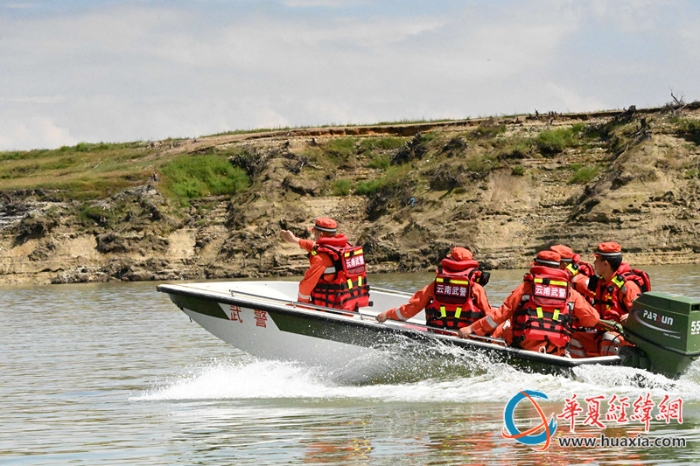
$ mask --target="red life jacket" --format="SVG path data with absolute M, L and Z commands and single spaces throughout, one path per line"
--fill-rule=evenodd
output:
M 531 295 L 524 295 L 518 307 L 514 312 L 512 321 L 513 327 L 513 346 L 519 347 L 521 342 L 525 340 L 546 341 L 559 348 L 565 347 L 569 343 L 571 336 L 571 325 L 573 309 L 573 303 L 569 303 L 570 291 L 569 277 L 566 271 L 542 266 L 534 266 L 524 278 L 524 283 L 531 283 Z
M 650 279 L 647 273 L 638 269 L 631 269 L 628 263 L 622 262 L 620 266 L 615 273 L 609 282 L 605 282 L 598 276 L 591 278 L 595 287 L 595 295 L 594 306 L 603 319 L 610 319 L 619 322 L 621 316 L 629 312 L 623 300 L 619 296 L 624 293 L 626 281 L 633 281 L 640 287 L 641 292 L 646 292 L 651 291 L 651 286 Z
M 480 270 L 478 262 L 473 260 L 463 261 L 454 261 L 445 257 L 437 269 L 434 284 L 433 297 L 425 309 L 427 325 L 444 328 L 461 328 L 471 324 L 485 315 L 483 311 L 477 307 L 476 302 L 472 294 L 472 283 L 487 284 L 489 274 Z
M 595 272 L 594 267 L 590 264 L 586 262 L 580 260 L 580 254 L 575 254 L 571 263 L 567 265 L 566 270 L 570 272 L 572 277 L 581 274 L 590 277 L 594 276 Z
M 367 282 L 364 256 L 362 247 L 348 244 L 346 235 L 338 235 L 334 238 L 322 237 L 316 243 L 310 255 L 315 255 L 319 253 L 325 253 L 331 258 L 333 265 L 327 268 L 311 293 L 311 302 L 318 305 L 351 311 L 356 311 L 360 307 L 369 306 L 369 286 Z

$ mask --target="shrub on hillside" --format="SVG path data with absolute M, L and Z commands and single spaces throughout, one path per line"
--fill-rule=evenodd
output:
M 399 165 L 404 164 L 413 160 L 420 160 L 427 152 L 426 144 L 432 139 L 432 135 L 428 138 L 419 132 L 409 141 L 402 147 L 398 151 L 391 159 L 391 165 Z
M 357 138 L 339 138 L 337 139 L 333 139 L 323 146 L 322 149 L 326 156 L 336 165 L 341 165 L 347 162 L 350 158 L 352 156 L 357 153 Z
M 242 151 L 232 156 L 228 159 L 233 165 L 242 168 L 251 179 L 255 178 L 255 176 L 262 172 L 267 165 L 272 156 L 270 152 L 261 153 L 254 149 L 243 149 Z
M 673 121 L 677 126 L 677 133 L 681 136 L 685 138 L 689 141 L 693 142 L 697 145 L 700 145 L 700 120 L 696 120 L 684 118 L 680 118 Z
M 531 139 L 522 139 L 517 141 L 511 145 L 507 146 L 499 152 L 498 158 L 501 160 L 530 158 L 532 150 L 534 144 Z
M 445 190 L 450 191 L 463 185 L 462 173 L 465 167 L 457 165 L 453 165 L 446 163 L 427 171 L 426 174 L 429 180 L 430 189 L 435 190 Z
M 366 211 L 370 219 L 374 220 L 388 211 L 389 208 L 407 204 L 413 195 L 413 186 L 410 180 L 409 167 L 391 167 L 382 178 L 374 180 L 370 180 L 358 183 L 355 190 L 355 194 L 368 196 L 368 202 Z
M 366 181 L 362 181 L 358 183 L 355 189 L 355 194 L 360 195 L 364 195 L 368 196 L 373 194 L 377 191 L 380 186 L 380 180 L 370 180 Z
M 332 194 L 335 196 L 345 196 L 349 195 L 352 185 L 351 181 L 347 179 L 341 179 L 335 180 L 332 184 Z
M 249 184 L 249 178 L 242 168 L 233 166 L 225 157 L 214 155 L 183 155 L 162 166 L 161 170 L 167 189 L 175 196 L 184 199 L 195 199 L 210 195 L 233 195 L 246 189 Z
M 562 129 L 548 130 L 543 131 L 534 139 L 534 143 L 543 155 L 548 156 L 557 154 L 563 151 L 567 148 L 576 146 L 578 143 L 578 131 L 574 128 L 560 128 Z
M 586 165 L 588 166 L 583 166 L 577 169 L 568 182 L 570 184 L 585 184 L 589 182 L 595 178 L 599 172 L 599 167 L 595 165 Z
M 391 164 L 391 154 L 382 154 L 374 157 L 368 162 L 367 167 L 369 168 L 373 168 L 385 170 L 388 169 Z
M 497 157 L 492 154 L 482 155 L 471 157 L 466 160 L 466 166 L 468 170 L 472 172 L 472 177 L 483 178 L 483 175 L 487 175 L 492 170 L 500 167 L 500 163 L 498 162 Z
M 513 167 L 511 171 L 511 175 L 516 176 L 524 176 L 525 172 L 525 168 L 521 165 L 517 165 Z
M 401 147 L 405 144 L 405 140 L 403 138 L 395 137 L 373 137 L 371 138 L 365 138 L 360 141 L 359 146 L 361 150 L 367 150 L 371 151 L 378 150 L 392 150 L 397 149 Z
M 483 125 L 476 128 L 472 133 L 473 138 L 484 139 L 493 138 L 497 136 L 506 132 L 506 125 Z

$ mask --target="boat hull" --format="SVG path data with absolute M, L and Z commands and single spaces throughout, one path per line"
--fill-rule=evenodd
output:
M 457 350 L 460 354 L 480 353 L 495 362 L 503 362 L 539 372 L 562 372 L 583 364 L 620 364 L 619 356 L 573 359 L 510 348 L 497 340 L 475 340 L 458 338 L 454 333 L 428 329 L 424 324 L 424 318 L 420 315 L 406 322 L 389 321 L 379 324 L 374 317 L 378 312 L 405 303 L 410 294 L 372 291 L 374 306 L 352 313 L 328 309 L 309 308 L 291 300 L 296 293 L 296 282 L 220 282 L 214 283 L 179 285 L 159 285 L 158 290 L 164 293 L 193 320 L 218 338 L 248 353 L 267 359 L 295 361 L 310 365 L 328 367 L 342 367 L 350 362 L 368 367 L 378 367 L 395 358 L 398 352 L 408 359 L 424 358 L 430 354 L 443 358 Z

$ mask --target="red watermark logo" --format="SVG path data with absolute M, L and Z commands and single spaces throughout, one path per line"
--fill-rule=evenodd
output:
M 669 424 L 673 421 L 683 425 L 683 401 L 680 397 L 674 398 L 666 394 L 656 403 L 649 392 L 635 397 L 615 395 L 608 397 L 601 395 L 579 398 L 577 394 L 565 399 L 563 408 L 559 414 L 552 413 L 548 421 L 543 409 L 534 398 L 548 400 L 547 396 L 540 392 L 525 390 L 513 396 L 504 409 L 504 426 L 502 430 L 502 436 L 530 446 L 537 446 L 540 451 L 547 450 L 558 428 L 557 420 L 564 421 L 571 433 L 576 433 L 576 425 L 603 430 L 614 424 L 633 427 L 636 423 L 644 427 L 644 433 L 648 433 L 652 422 L 659 421 Z M 668 437 L 608 437 L 602 434 L 598 437 L 583 436 L 577 439 L 569 437 L 557 437 L 558 443 L 562 447 L 573 446 L 637 446 L 664 447 L 670 444 L 683 447 L 687 444 L 684 438 Z M 538 413 L 541 422 L 530 428 L 522 430 L 515 423 L 515 408 L 522 400 L 528 400 Z

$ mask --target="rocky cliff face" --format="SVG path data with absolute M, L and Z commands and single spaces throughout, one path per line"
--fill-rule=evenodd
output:
M 35 188 L 0 193 L 0 283 L 60 283 L 117 280 L 162 280 L 299 275 L 308 263 L 301 250 L 278 240 L 281 228 L 306 237 L 314 216 L 333 216 L 351 240 L 364 245 L 371 272 L 427 271 L 455 244 L 470 247 L 477 258 L 491 268 L 524 268 L 538 250 L 555 243 L 568 244 L 587 260 L 598 241 L 617 241 L 623 245 L 626 260 L 634 264 L 700 263 L 700 153 L 698 132 L 700 115 L 697 104 L 681 111 L 662 109 L 605 113 L 597 115 L 548 115 L 389 127 L 334 128 L 199 139 L 196 143 L 163 150 L 163 156 L 179 152 L 197 154 L 238 151 L 230 162 L 245 169 L 253 182 L 247 191 L 236 196 L 196 199 L 185 209 L 162 196 L 158 180 L 151 180 L 102 200 L 86 202 L 61 200 L 54 192 Z

